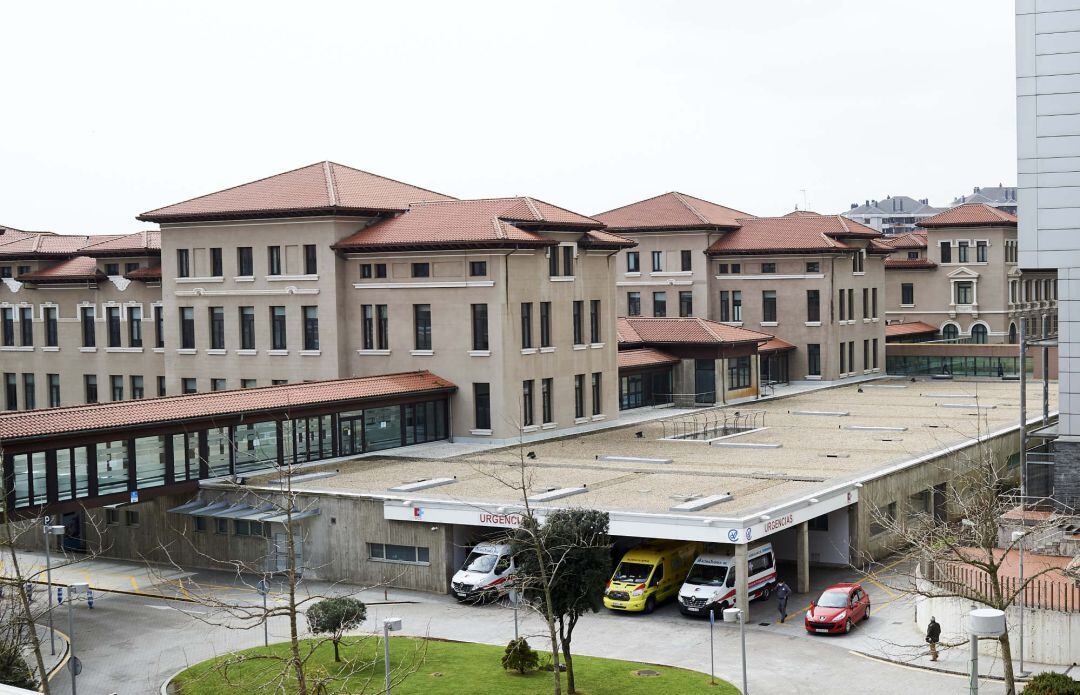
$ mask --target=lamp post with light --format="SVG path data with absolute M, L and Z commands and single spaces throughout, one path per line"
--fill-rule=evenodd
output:
M 400 631 L 402 628 L 402 618 L 387 618 L 383 620 L 385 684 L 384 694 L 390 695 L 391 691 L 391 673 L 390 656 L 389 633 L 393 631 Z
M 61 525 L 51 525 L 51 516 L 44 516 L 43 535 L 45 548 L 46 564 L 47 586 L 47 608 L 50 639 L 50 655 L 56 655 L 55 642 L 55 636 L 52 611 L 53 605 L 53 588 L 51 578 L 51 560 L 50 547 L 52 543 L 52 537 L 57 536 L 63 536 L 65 532 L 65 527 Z
M 745 642 L 745 614 L 740 608 L 728 608 L 723 611 L 723 617 L 725 622 L 738 622 L 740 627 L 741 654 L 742 668 L 742 680 L 743 686 L 742 691 L 743 695 L 749 695 L 747 680 L 746 645 Z

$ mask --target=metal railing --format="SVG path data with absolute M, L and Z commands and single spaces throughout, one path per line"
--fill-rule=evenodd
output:
M 710 439 L 765 426 L 765 411 L 727 408 L 714 408 L 693 413 L 683 414 L 659 421 L 663 429 L 663 439 Z
M 996 588 L 993 579 L 983 571 L 966 565 L 952 562 L 936 562 L 929 580 L 940 589 L 967 598 L 978 601 L 993 595 L 999 590 L 1005 595 L 1017 594 L 1011 605 L 1020 605 L 1020 591 L 1021 584 L 1020 577 L 998 576 Z M 1074 581 L 1063 575 L 1053 579 L 1040 577 L 1026 580 L 1023 592 L 1023 604 L 1025 608 L 1048 610 L 1072 613 L 1080 611 L 1080 586 Z

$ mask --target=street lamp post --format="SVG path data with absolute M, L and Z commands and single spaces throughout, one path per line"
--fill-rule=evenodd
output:
M 984 608 L 972 610 L 968 617 L 968 626 L 970 649 L 969 682 L 969 695 L 978 695 L 979 687 L 978 679 L 979 675 L 978 664 L 978 638 L 998 638 L 1006 631 L 1005 613 L 999 609 Z
M 1018 548 L 1019 562 L 1020 593 L 1019 598 L 1019 676 L 1027 676 L 1024 666 L 1024 622 L 1025 600 L 1024 573 L 1024 567 L 1023 563 L 1024 555 L 1024 546 L 1023 539 L 1026 534 L 1025 531 L 1015 531 L 1012 535 L 1012 540 L 1017 543 Z M 1024 519 L 1022 515 L 1021 520 L 1023 524 Z
M 723 611 L 724 622 L 738 622 L 740 627 L 740 634 L 741 648 L 743 695 L 749 695 L 747 680 L 746 645 L 745 644 L 745 616 L 743 611 L 738 608 L 728 608 Z
M 263 604 L 264 643 L 264 647 L 268 647 L 268 621 L 269 617 L 267 614 L 267 598 L 269 591 L 269 582 L 265 576 L 257 584 L 257 592 L 261 595 Z
M 77 695 L 77 677 L 81 671 L 81 663 L 76 655 L 75 644 L 76 646 L 74 615 L 74 603 L 76 599 L 89 598 L 89 585 L 85 582 L 68 585 L 68 618 L 69 640 L 69 670 L 71 674 L 71 695 Z
M 44 516 L 43 535 L 45 548 L 46 564 L 47 586 L 47 608 L 50 639 L 50 655 L 56 655 L 55 642 L 55 635 L 53 621 L 53 590 L 51 578 L 51 558 L 50 549 L 52 536 L 63 536 L 66 527 L 57 525 L 50 525 L 51 520 L 51 516 Z
M 389 632 L 402 630 L 402 618 L 387 618 L 383 620 L 384 647 L 385 688 L 384 691 L 386 695 L 390 695 L 391 691 L 391 670 L 390 659 Z

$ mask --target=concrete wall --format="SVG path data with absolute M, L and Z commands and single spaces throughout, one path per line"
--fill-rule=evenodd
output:
M 1070 665 L 1075 663 L 1080 652 L 1080 613 L 1068 613 L 1056 611 L 1028 609 L 1024 613 L 1024 658 L 1032 662 L 1057 665 Z M 967 639 L 967 617 L 972 609 L 986 607 L 967 599 L 951 597 L 930 597 L 918 596 L 916 600 L 916 627 L 924 635 L 931 615 L 942 625 L 942 642 L 956 642 Z M 1018 648 L 1020 611 L 1018 607 L 1010 607 L 1006 613 L 1007 626 L 1010 632 L 1012 658 L 1017 658 Z M 979 654 L 997 658 L 1001 657 L 1000 643 L 996 640 L 979 640 Z M 928 590 L 932 588 L 926 580 L 919 580 L 923 589 Z M 958 648 L 967 650 L 966 646 Z

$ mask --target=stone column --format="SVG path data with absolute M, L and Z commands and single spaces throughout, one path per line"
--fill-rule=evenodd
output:
M 797 570 L 796 593 L 808 593 L 810 589 L 809 564 L 809 551 L 808 522 L 803 522 L 796 527 L 796 556 Z
M 744 620 L 749 621 L 748 571 L 748 544 L 736 544 L 734 558 L 735 568 L 736 606 L 744 611 Z

